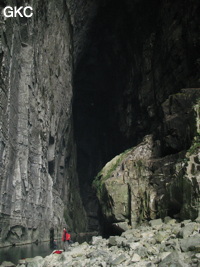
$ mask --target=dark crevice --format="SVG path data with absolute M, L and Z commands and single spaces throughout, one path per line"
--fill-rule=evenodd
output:
M 48 164 L 48 173 L 51 175 L 53 175 L 55 170 L 55 161 L 53 160 L 51 161 L 49 161 Z

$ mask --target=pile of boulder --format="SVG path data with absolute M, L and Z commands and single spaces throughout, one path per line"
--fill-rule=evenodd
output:
M 90 244 L 85 242 L 81 244 L 75 242 L 69 249 L 69 251 L 64 252 L 61 254 L 52 254 L 44 258 L 38 256 L 34 258 L 30 259 L 21 260 L 17 266 L 11 265 L 7 262 L 3 262 L 0 267 L 8 266 L 19 267 L 54 267 L 75 266 L 73 267 L 94 266 L 104 267 L 111 266 L 120 266 L 151 267 L 155 266 L 162 267 L 171 266 L 175 267 L 200 266 L 200 219 L 196 219 L 195 221 L 187 220 L 178 223 L 176 220 L 166 216 L 164 220 L 158 219 L 152 220 L 149 222 L 134 229 L 127 230 L 120 235 L 122 236 L 111 236 L 107 239 L 105 239 L 100 236 L 94 236 Z

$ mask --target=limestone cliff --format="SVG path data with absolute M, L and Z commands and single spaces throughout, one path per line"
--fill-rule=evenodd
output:
M 0 164 L 1 175 L 0 180 L 0 244 L 7 244 L 48 239 L 51 227 L 60 236 L 61 227 L 66 222 L 73 231 L 97 230 L 99 226 L 99 216 L 98 203 L 92 185 L 94 177 L 110 159 L 133 146 L 137 148 L 124 154 L 118 163 L 123 159 L 127 163 L 127 167 L 133 177 L 141 175 L 140 186 L 128 176 L 124 176 L 129 182 L 120 180 L 121 190 L 116 199 L 119 211 L 125 204 L 128 195 L 128 206 L 118 218 L 108 211 L 108 222 L 124 220 L 133 225 L 140 219 L 162 215 L 162 210 L 167 209 L 169 214 L 190 217 L 196 216 L 196 208 L 191 209 L 191 214 L 187 214 L 188 208 L 195 206 L 181 193 L 181 203 L 177 203 L 177 199 L 173 200 L 169 192 L 177 191 L 172 181 L 176 172 L 180 169 L 177 159 L 188 158 L 188 168 L 192 167 L 189 184 L 194 181 L 193 175 L 198 169 L 198 157 L 192 153 L 189 158 L 184 153 L 189 149 L 196 134 L 195 118 L 190 103 L 195 104 L 199 90 L 182 91 L 179 96 L 181 88 L 199 88 L 199 19 L 200 1 L 191 0 L 189 6 L 186 1 L 131 0 L 110 0 L 106 1 L 92 0 L 41 0 L 29 1 L 5 0 L 0 3 L 1 8 L 9 4 L 15 6 L 31 4 L 35 13 L 32 18 L 1 18 L 0 69 L 0 119 L 1 123 Z M 127 162 L 129 155 L 133 158 L 136 169 Z M 121 204 L 120 195 L 126 195 Z M 140 204 L 143 194 L 145 201 Z M 148 182 L 151 176 L 154 182 Z M 144 206 L 141 213 L 138 208 Z M 182 111 L 187 106 L 187 112 Z
M 139 223 L 160 217 L 171 216 L 181 220 L 188 218 L 195 220 L 199 215 L 199 199 L 200 165 L 199 118 L 199 105 L 200 89 L 184 89 L 178 94 L 170 96 L 163 104 L 163 121 L 162 134 L 160 139 L 155 139 L 155 136 L 150 135 L 145 137 L 143 142 L 116 157 L 106 164 L 93 183 L 96 189 L 104 217 L 109 226 L 116 227 L 116 222 L 120 228 L 125 229 L 129 226 L 135 227 Z M 178 145 L 180 152 L 162 157 L 160 152 L 167 146 L 171 146 L 175 149 Z M 193 142 L 189 150 L 182 149 L 187 142 L 187 138 L 191 138 L 194 136 Z
M 0 158 L 1 162 L 0 195 L 0 244 L 20 243 L 49 239 L 49 232 L 52 227 L 56 235 L 60 236 L 63 225 L 67 223 L 73 231 L 84 231 L 86 226 L 86 219 L 79 193 L 79 188 L 76 170 L 76 157 L 75 144 L 73 140 L 72 105 L 73 39 L 69 10 L 64 1 L 35 1 L 31 4 L 35 13 L 31 19 L 18 17 L 5 19 L 1 16 L 1 25 L 0 64 L 1 78 L 0 82 L 1 98 L 0 111 L 1 131 Z M 5 1 L 3 8 L 9 2 Z M 17 2 L 13 1 L 13 7 Z

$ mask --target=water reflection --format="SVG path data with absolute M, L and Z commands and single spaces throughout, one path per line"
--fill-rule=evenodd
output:
M 9 247 L 5 248 L 0 248 L 0 264 L 4 261 L 10 261 L 14 263 L 14 264 L 18 264 L 18 261 L 21 259 L 28 258 L 32 258 L 36 256 L 40 256 L 44 257 L 52 253 L 53 250 L 58 249 L 62 249 L 62 241 L 54 240 L 51 243 L 47 242 L 39 243 L 37 244 L 35 243 L 22 246 Z M 76 236 L 71 239 L 75 242 L 83 243 L 84 241 L 88 242 L 92 239 L 92 235 L 87 235 L 85 236 Z
M 11 247 L 3 248 L 0 249 L 0 264 L 4 261 L 10 261 L 14 263 L 15 264 L 17 264 L 20 259 L 36 257 L 34 256 L 40 256 L 44 257 L 50 254 L 55 249 L 51 247 L 50 246 L 49 242 L 43 242 L 45 243 L 34 244 L 30 244 L 22 246 Z

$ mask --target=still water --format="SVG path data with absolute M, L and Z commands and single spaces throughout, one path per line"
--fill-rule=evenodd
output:
M 20 259 L 36 257 L 34 256 L 40 256 L 44 257 L 50 254 L 55 249 L 51 248 L 49 242 L 44 242 L 42 243 L 37 244 L 39 245 L 34 244 L 30 244 L 21 246 L 11 247 L 1 248 L 0 251 L 0 264 L 4 261 L 10 261 L 16 264 L 17 264 Z
M 62 249 L 62 242 L 60 241 L 61 242 L 57 242 L 57 246 L 58 247 L 54 248 L 50 246 L 50 242 L 45 242 L 39 243 L 37 246 L 35 243 L 21 246 L 9 247 L 4 248 L 0 248 L 0 264 L 4 261 L 10 261 L 14 263 L 14 264 L 18 264 L 18 261 L 21 259 L 28 258 L 32 258 L 36 256 L 40 256 L 44 257 L 51 254 L 53 250 L 58 249 Z M 87 235 L 89 236 L 79 237 L 73 238 L 73 241 L 76 242 L 82 243 L 85 241 L 89 242 L 91 240 L 92 236 L 93 235 Z

